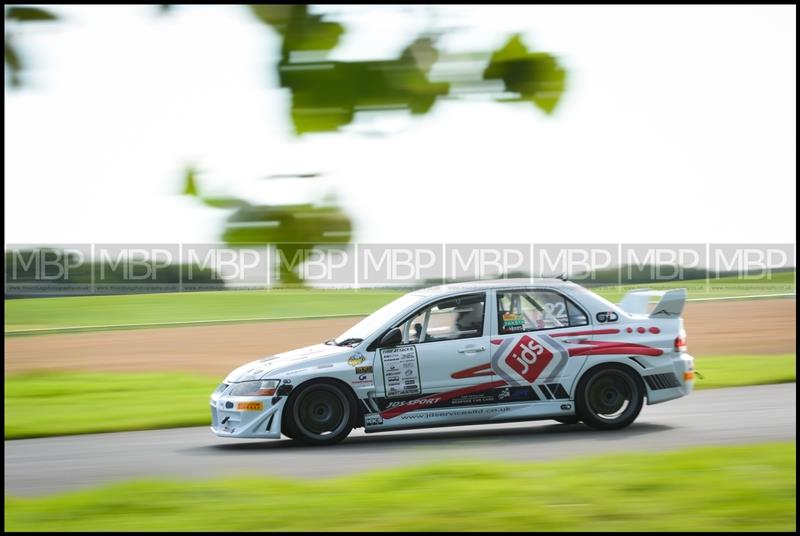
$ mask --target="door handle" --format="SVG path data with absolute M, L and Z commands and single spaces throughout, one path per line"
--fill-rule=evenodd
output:
M 485 347 L 483 346 L 467 346 L 469 347 L 465 347 L 458 350 L 459 353 L 466 354 L 477 353 L 485 351 Z
M 564 342 L 569 343 L 584 343 L 588 341 L 588 339 L 584 337 L 569 337 L 571 338 L 567 338 L 563 339 Z

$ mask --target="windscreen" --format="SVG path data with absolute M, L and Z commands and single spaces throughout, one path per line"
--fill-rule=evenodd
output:
M 364 339 L 371 335 L 392 318 L 414 304 L 424 299 L 425 296 L 411 294 L 407 294 L 393 301 L 366 317 L 335 339 L 337 344 L 349 339 Z

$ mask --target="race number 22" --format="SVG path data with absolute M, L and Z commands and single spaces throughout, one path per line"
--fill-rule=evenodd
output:
M 553 354 L 546 348 L 538 342 L 525 334 L 511 350 L 505 360 L 507 365 L 527 381 L 531 383 L 539 376 L 553 358 Z

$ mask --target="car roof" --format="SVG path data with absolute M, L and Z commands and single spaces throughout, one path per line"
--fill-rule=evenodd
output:
M 575 283 L 553 278 L 514 278 L 510 279 L 481 280 L 448 284 L 436 286 L 415 290 L 412 294 L 423 296 L 428 296 L 473 290 L 478 291 L 482 290 L 511 288 L 530 287 L 569 288 L 575 288 L 580 286 Z

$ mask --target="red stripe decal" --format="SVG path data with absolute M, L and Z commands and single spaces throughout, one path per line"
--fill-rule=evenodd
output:
M 404 405 L 388 409 L 380 413 L 381 417 L 385 419 L 389 419 L 410 411 L 413 411 L 422 408 L 429 408 L 434 407 L 439 403 L 461 396 L 485 391 L 496 387 L 505 386 L 506 381 L 495 381 L 467 387 L 447 392 L 427 396 L 416 400 Z M 430 401 L 435 399 L 435 403 Z
M 619 333 L 619 329 L 603 329 L 599 330 L 595 330 L 579 331 L 567 332 L 555 333 L 549 335 L 555 337 L 578 336 L 579 335 L 598 335 L 615 334 Z
M 491 339 L 491 341 L 490 342 L 495 345 L 499 345 L 504 341 L 501 339 Z
M 623 342 L 605 341 L 587 341 L 588 346 L 582 346 L 569 349 L 569 356 L 601 355 L 612 354 L 616 355 L 621 354 L 629 354 L 651 356 L 659 356 L 665 353 L 661 349 L 639 344 Z
M 460 379 L 481 376 L 489 376 L 493 375 L 493 371 L 491 369 L 491 363 L 486 363 L 480 365 L 456 372 L 451 375 L 451 378 Z

